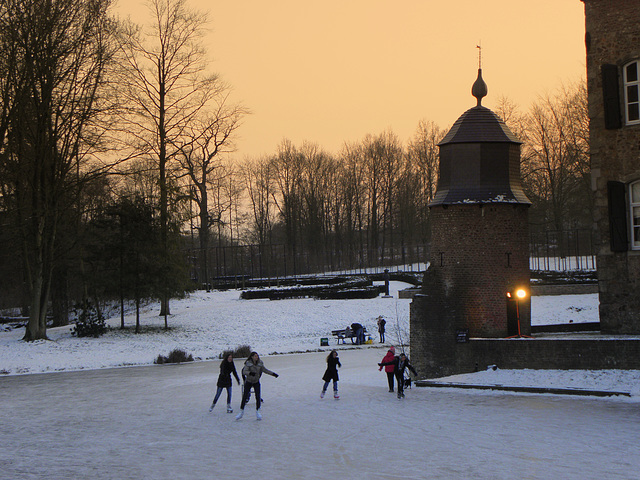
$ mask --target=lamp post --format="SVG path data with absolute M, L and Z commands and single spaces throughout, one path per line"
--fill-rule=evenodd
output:
M 516 306 L 516 312 L 517 328 L 518 334 L 506 338 L 534 338 L 527 335 L 522 335 L 521 332 L 520 318 L 519 309 L 519 301 L 527 297 L 527 291 L 522 288 L 518 288 L 513 291 L 507 291 L 507 298 L 514 299 Z

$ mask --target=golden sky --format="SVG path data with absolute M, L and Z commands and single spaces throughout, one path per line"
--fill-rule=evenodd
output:
M 331 153 L 337 153 L 345 142 L 358 142 L 367 134 L 378 134 L 390 128 L 404 143 L 413 135 L 421 119 L 433 121 L 446 129 L 465 111 L 477 103 L 470 93 L 478 69 L 478 43 L 482 44 L 482 69 L 489 92 L 482 105 L 494 108 L 499 97 L 507 97 L 525 110 L 541 95 L 552 92 L 562 84 L 574 82 L 585 76 L 584 5 L 578 0 L 241 0 L 187 0 L 193 9 L 209 12 L 210 28 L 206 46 L 212 60 L 211 68 L 233 87 L 232 98 L 252 111 L 238 131 L 236 159 L 274 154 L 283 138 L 287 138 L 299 146 L 304 140 L 316 143 Z M 139 24 L 147 19 L 144 0 L 119 0 L 118 11 Z

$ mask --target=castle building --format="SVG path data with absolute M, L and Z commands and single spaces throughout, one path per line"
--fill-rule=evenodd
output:
M 477 100 L 477 105 L 462 114 L 439 145 L 440 151 L 439 179 L 435 196 L 430 206 L 432 236 L 430 265 L 424 277 L 421 294 L 414 298 L 411 308 L 411 343 L 414 360 L 418 358 L 423 370 L 431 374 L 446 373 L 438 365 L 449 363 L 447 357 L 454 354 L 451 345 L 457 332 L 476 338 L 502 338 L 512 335 L 529 334 L 530 330 L 528 210 L 530 203 L 522 189 L 520 173 L 520 143 L 501 119 L 489 109 L 481 105 L 482 98 L 488 93 L 480 68 L 477 79 L 472 88 L 472 94 Z M 513 295 L 517 289 L 525 290 L 526 296 L 513 305 Z M 515 306 L 515 315 L 509 315 L 510 305 Z
M 591 167 L 592 184 L 595 194 L 594 228 L 598 247 L 597 258 L 601 331 L 605 333 L 640 334 L 640 0 L 583 0 L 585 8 L 588 100 L 589 104 Z

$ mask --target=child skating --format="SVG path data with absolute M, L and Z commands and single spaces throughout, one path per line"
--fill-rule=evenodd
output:
M 339 400 L 338 387 L 338 383 L 339 377 L 337 368 L 341 366 L 338 356 L 337 350 L 332 350 L 328 356 L 326 360 L 327 364 L 327 368 L 322 378 L 325 382 L 322 389 L 320 397 L 324 398 L 327 389 L 330 382 L 333 381 L 334 398 Z

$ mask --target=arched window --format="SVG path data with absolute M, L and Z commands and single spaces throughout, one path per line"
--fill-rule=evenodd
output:
M 625 116 L 626 124 L 640 124 L 640 61 L 636 60 L 624 66 L 623 73 L 624 88 L 625 108 Z
M 640 180 L 630 184 L 629 191 L 630 221 L 631 227 L 631 245 L 632 249 L 640 249 Z

